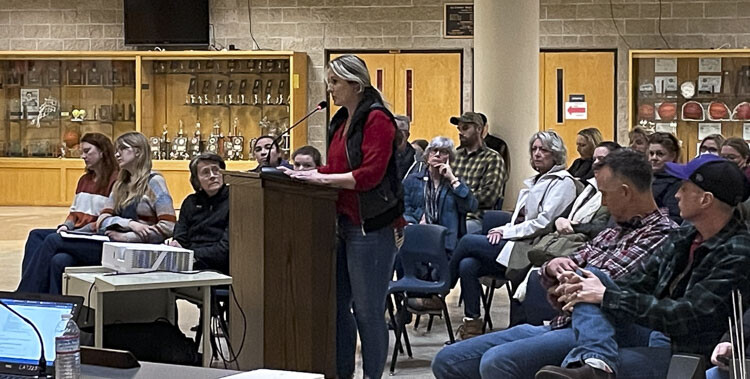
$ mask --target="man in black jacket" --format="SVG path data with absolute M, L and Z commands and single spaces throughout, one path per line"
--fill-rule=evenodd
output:
M 220 169 L 225 169 L 226 165 L 221 157 L 212 153 L 203 153 L 193 159 L 190 163 L 190 182 L 196 192 L 187 196 L 182 204 L 178 221 L 174 229 L 174 238 L 169 245 L 186 248 L 194 251 L 195 269 L 212 269 L 229 274 L 229 239 L 228 235 L 229 215 L 229 192 L 227 187 L 224 183 Z

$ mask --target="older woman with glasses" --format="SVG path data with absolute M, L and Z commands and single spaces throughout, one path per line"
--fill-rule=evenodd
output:
M 465 183 L 455 176 L 449 162 L 455 158 L 454 144 L 451 139 L 439 136 L 434 138 L 428 146 L 425 153 L 425 158 L 427 162 L 427 169 L 410 175 L 403 181 L 404 188 L 405 210 L 404 217 L 409 224 L 436 224 L 444 226 L 449 230 L 446 239 L 446 251 L 450 253 L 455 249 L 459 239 L 466 233 L 466 213 L 477 210 L 478 202 Z

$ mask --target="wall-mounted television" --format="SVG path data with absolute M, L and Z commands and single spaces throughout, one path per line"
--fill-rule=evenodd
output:
M 209 0 L 124 0 L 124 40 L 126 45 L 141 46 L 175 46 L 206 47 L 210 44 L 209 39 Z

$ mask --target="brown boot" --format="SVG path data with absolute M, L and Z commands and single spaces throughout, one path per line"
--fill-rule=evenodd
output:
M 481 317 L 474 319 L 469 318 L 465 317 L 463 320 L 463 324 L 458 327 L 457 332 L 457 340 L 465 340 L 483 334 L 483 320 Z
M 544 367 L 535 374 L 535 379 L 615 379 L 615 374 L 604 371 L 585 364 L 576 368 L 564 368 L 557 366 L 551 366 L 549 365 Z

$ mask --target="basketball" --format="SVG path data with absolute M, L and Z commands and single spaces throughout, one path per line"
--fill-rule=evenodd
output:
M 673 120 L 676 115 L 676 103 L 666 102 L 660 105 L 658 109 L 658 113 L 661 119 L 667 121 Z
M 746 120 L 750 119 L 750 103 L 746 102 L 741 102 L 743 103 L 738 104 L 734 112 L 734 119 L 739 120 Z
M 709 107 L 709 114 L 710 118 L 715 120 L 728 119 L 729 117 L 729 112 L 727 108 L 723 103 L 719 102 L 712 102 Z
M 703 119 L 703 108 L 701 104 L 694 101 L 685 103 L 683 107 L 682 112 L 682 118 L 685 120 L 699 120 Z
M 654 107 L 653 105 L 649 104 L 643 104 L 639 106 L 638 111 L 638 118 L 644 120 L 652 120 L 654 117 L 655 112 Z
M 78 132 L 74 130 L 70 130 L 66 131 L 63 137 L 63 141 L 68 148 L 72 148 L 78 145 L 80 136 Z

